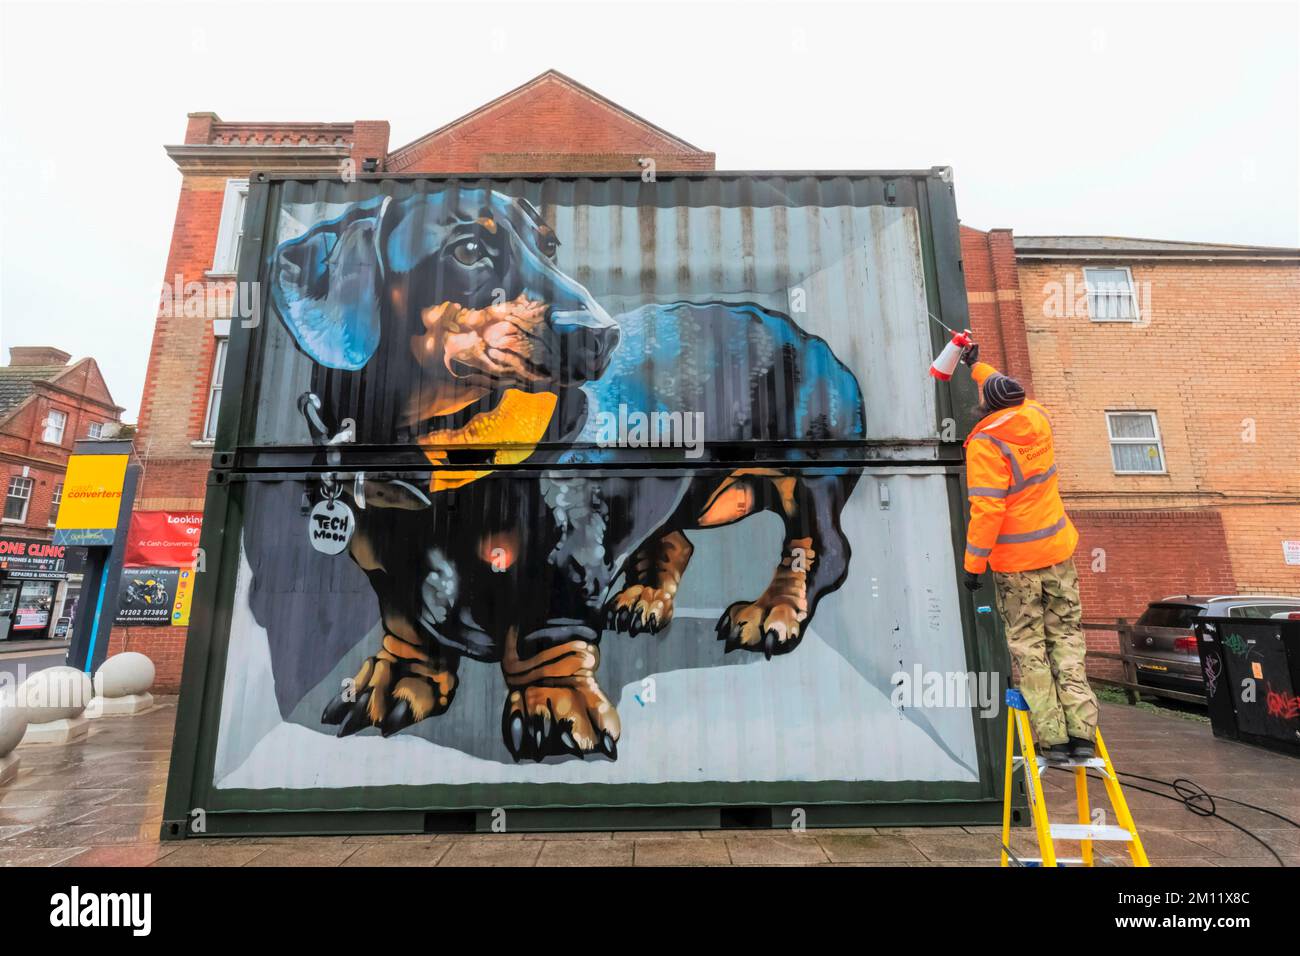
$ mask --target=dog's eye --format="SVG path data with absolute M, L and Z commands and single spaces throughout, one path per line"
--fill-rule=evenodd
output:
M 543 256 L 549 258 L 553 258 L 556 254 L 558 247 L 558 243 L 554 236 L 550 235 L 544 235 L 538 239 L 539 249 Z
M 474 265 L 486 257 L 486 250 L 480 242 L 471 239 L 458 242 L 451 250 L 452 256 L 461 264 L 467 266 Z

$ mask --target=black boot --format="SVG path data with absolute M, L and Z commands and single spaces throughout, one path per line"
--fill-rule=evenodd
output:
M 1074 737 L 1070 737 L 1068 741 L 1069 755 L 1075 759 L 1090 759 L 1096 756 L 1095 748 L 1093 741 L 1086 739 Z
M 1068 761 L 1072 755 L 1069 743 L 1062 743 L 1045 746 L 1042 749 L 1042 754 L 1049 764 L 1062 764 Z

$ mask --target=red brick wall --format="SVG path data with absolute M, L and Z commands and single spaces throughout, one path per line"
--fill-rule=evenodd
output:
M 388 170 L 405 172 L 550 171 L 637 171 L 639 157 L 652 157 L 659 170 L 713 170 L 716 155 L 689 147 L 560 78 L 545 77 L 498 100 L 441 131 L 395 151 L 388 158 Z
M 1217 510 L 1125 510 L 1091 511 L 1071 510 L 1070 515 L 1081 535 L 1075 556 L 1086 620 L 1136 619 L 1150 601 L 1176 593 L 1231 593 L 1236 586 L 1222 516 Z
M 141 406 L 136 446 L 143 469 L 135 510 L 202 510 L 212 448 L 195 444 L 202 436 L 215 350 L 212 316 L 185 316 L 183 310 L 159 308 Z M 163 282 L 182 292 L 186 283 L 203 281 L 212 266 L 227 180 L 241 175 L 233 170 L 214 174 L 184 175 Z M 154 661 L 157 671 L 155 690 L 171 694 L 179 690 L 186 628 L 160 626 L 112 629 L 109 654 L 131 649 L 146 654 Z M 210 131 L 203 129 L 203 117 L 191 117 L 187 136 L 201 137 L 204 143 Z
M 158 310 L 139 416 L 137 450 L 149 458 L 206 458 L 205 453 L 190 446 L 201 435 L 213 354 L 212 316 L 187 316 L 175 307 Z M 204 282 L 206 273 L 212 267 L 227 177 L 223 175 L 186 176 L 181 187 L 170 250 L 162 280 L 178 296 L 183 295 L 186 282 Z
M 184 650 L 188 628 L 166 626 L 162 627 L 115 627 L 110 634 L 108 656 L 129 651 L 143 653 L 153 661 L 156 671 L 154 691 L 161 693 L 176 693 L 179 688 L 182 673 Z
M 52 496 L 57 485 L 63 482 L 65 469 L 61 467 L 41 467 L 33 465 L 28 467 L 27 477 L 33 482 L 25 521 L 21 523 L 0 522 L 0 536 L 49 540 L 54 533 L 50 523 L 53 514 Z M 4 461 L 0 466 L 0 508 L 7 492 L 10 476 L 22 476 L 23 465 Z
M 390 126 L 387 121 L 357 121 L 354 125 L 354 137 L 352 151 L 352 157 L 356 164 L 357 171 L 361 171 L 365 159 L 374 158 L 378 160 L 380 172 L 386 170 L 386 158 L 389 146 Z
M 1079 575 L 1084 621 L 1092 623 L 1112 623 L 1119 617 L 1134 622 L 1150 602 L 1177 593 L 1233 593 L 1236 589 L 1222 514 L 1216 510 L 1133 510 L 1085 511 L 1071 510 L 1071 516 L 1080 532 L 1080 542 L 1074 558 Z M 1085 631 L 1089 651 L 1119 653 L 1118 631 L 1089 629 Z M 1123 679 L 1122 663 L 1090 656 L 1087 669 L 1093 676 Z
M 997 229 L 984 232 L 962 225 L 960 232 L 963 275 L 967 293 L 972 332 L 980 346 L 980 357 L 1020 382 L 1033 396 L 1033 377 L 1020 302 L 1020 287 L 1011 230 Z

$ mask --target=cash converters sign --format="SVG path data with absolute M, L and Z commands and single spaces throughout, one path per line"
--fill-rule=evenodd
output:
M 113 545 L 119 515 L 128 460 L 128 455 L 72 455 L 69 460 L 53 543 L 65 545 Z
M 199 544 L 203 517 L 203 512 L 137 511 L 132 513 L 123 563 L 129 566 L 154 566 L 178 568 L 188 568 L 194 565 Z

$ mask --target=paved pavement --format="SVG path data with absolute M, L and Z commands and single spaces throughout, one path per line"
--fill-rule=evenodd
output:
M 995 866 L 1000 835 L 996 827 L 880 828 L 790 831 L 445 835 L 212 839 L 162 843 L 158 840 L 175 705 L 167 700 L 145 716 L 96 720 L 89 737 L 69 746 L 22 746 L 20 777 L 0 790 L 0 865 L 435 866 L 482 865 L 758 865 Z M 1214 793 L 1254 803 L 1300 821 L 1300 760 L 1213 738 L 1208 725 L 1103 702 L 1102 727 L 1119 769 L 1167 780 L 1186 776 Z M 1125 787 L 1152 865 L 1277 866 L 1275 859 L 1249 837 L 1218 820 L 1197 816 L 1175 803 Z M 1271 816 L 1220 802 L 1225 814 L 1263 838 L 1287 865 L 1300 865 L 1300 831 Z M 1051 771 L 1046 776 L 1054 819 L 1069 820 L 1073 807 L 1072 777 Z M 1098 844 L 1099 864 L 1129 865 L 1126 851 Z M 1030 831 L 1018 828 L 1011 844 L 1017 853 L 1037 855 Z M 1062 844 L 1060 855 L 1077 855 L 1077 847 Z M 1093 804 L 1105 799 L 1095 782 Z

